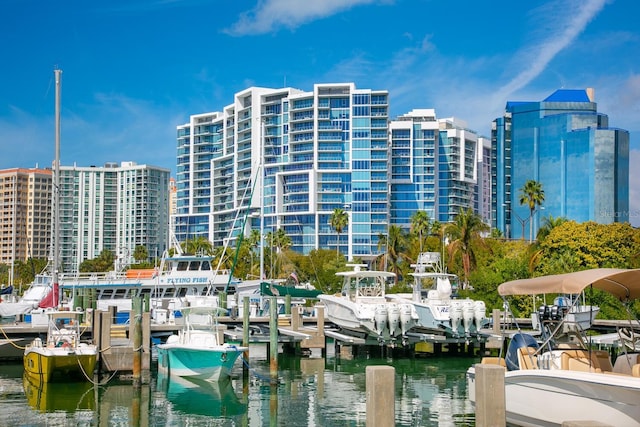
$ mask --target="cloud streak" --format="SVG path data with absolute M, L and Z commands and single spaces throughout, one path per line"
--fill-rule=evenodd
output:
M 380 0 L 333 0 L 311 1 L 289 0 L 266 0 L 260 2 L 256 8 L 241 15 L 238 21 L 225 31 L 227 34 L 237 36 L 262 34 L 272 32 L 282 26 L 292 30 L 311 21 L 327 17 L 352 8 L 356 6 L 384 2 Z
M 551 35 L 541 43 L 524 50 L 515 58 L 523 69 L 520 73 L 497 91 L 494 96 L 494 100 L 503 100 L 528 84 L 542 73 L 556 56 L 560 52 L 572 43 L 584 30 L 587 25 L 605 6 L 608 0 L 583 0 L 566 3 L 551 3 L 538 10 L 539 16 L 549 21 L 544 33 Z M 577 13 L 571 12 L 577 9 Z

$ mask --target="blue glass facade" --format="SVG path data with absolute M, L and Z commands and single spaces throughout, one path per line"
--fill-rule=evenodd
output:
M 629 187 L 628 179 L 629 157 L 629 135 L 627 131 L 608 128 L 608 116 L 597 112 L 597 104 L 591 101 L 590 92 L 581 90 L 559 90 L 542 102 L 528 102 L 508 103 L 505 117 L 494 120 L 492 140 L 498 168 L 496 180 L 496 197 L 494 202 L 498 212 L 496 226 L 511 238 L 529 237 L 530 220 L 533 224 L 533 237 L 537 232 L 543 218 L 548 216 L 563 217 L 580 222 L 593 221 L 600 223 L 627 222 L 629 217 Z M 545 193 L 545 202 L 531 216 L 528 206 L 519 204 L 520 190 L 529 179 L 540 182 Z

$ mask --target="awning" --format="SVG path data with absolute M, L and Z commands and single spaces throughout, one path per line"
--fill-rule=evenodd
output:
M 512 295 L 535 295 L 555 293 L 562 294 L 579 294 L 586 288 L 590 286 L 600 289 L 613 295 L 622 301 L 640 298 L 640 269 L 627 269 L 599 268 L 569 273 L 516 280 L 501 284 L 498 288 L 498 293 L 503 296 Z

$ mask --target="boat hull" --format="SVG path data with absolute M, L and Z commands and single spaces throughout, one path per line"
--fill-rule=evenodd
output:
M 218 381 L 230 378 L 231 371 L 236 361 L 244 350 L 244 348 L 230 345 L 215 346 L 208 348 L 197 347 L 178 344 L 161 344 L 157 346 L 158 352 L 158 370 L 166 375 L 171 376 L 188 378 L 211 381 Z
M 67 381 L 71 378 L 82 380 L 91 379 L 96 366 L 97 354 L 95 347 L 91 346 L 87 346 L 74 349 L 52 348 L 43 347 L 39 348 L 26 348 L 23 361 L 25 373 L 34 379 L 42 382 Z
M 511 425 L 524 426 L 558 426 L 567 421 L 593 421 L 616 426 L 640 426 L 640 378 L 628 376 L 561 370 L 517 370 L 505 372 L 505 398 L 507 423 Z M 475 406 L 475 368 L 471 367 L 467 373 L 469 399 Z

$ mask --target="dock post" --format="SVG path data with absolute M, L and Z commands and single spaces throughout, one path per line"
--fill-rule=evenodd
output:
M 219 301 L 219 307 L 226 309 L 227 309 L 227 293 L 223 291 L 222 291 L 218 293 Z
M 134 387 L 140 387 L 141 383 L 141 367 L 142 345 L 142 299 L 139 297 L 134 297 L 132 301 L 134 329 L 133 344 L 133 383 Z
M 291 310 L 291 295 L 289 294 L 288 293 L 285 297 L 285 315 L 291 315 L 292 311 Z
M 277 301 L 277 297 L 269 297 L 270 321 L 269 320 L 270 338 L 270 374 L 272 383 L 277 383 L 278 367 L 277 357 L 278 353 L 278 322 Z
M 505 377 L 505 368 L 499 365 L 483 364 L 476 364 L 475 367 L 476 427 L 498 427 L 506 425 Z
M 493 309 L 492 313 L 493 333 L 498 334 L 500 334 L 501 328 L 501 311 L 498 309 Z
M 366 367 L 366 427 L 387 427 L 395 425 L 395 368 L 384 365 L 378 366 L 370 366 Z
M 243 296 L 243 338 L 242 345 L 248 349 L 243 352 L 243 357 L 244 361 L 243 366 L 243 390 L 245 387 L 248 394 L 248 387 L 249 371 L 248 367 L 249 361 L 249 333 L 250 323 L 249 319 L 250 307 L 250 296 Z

